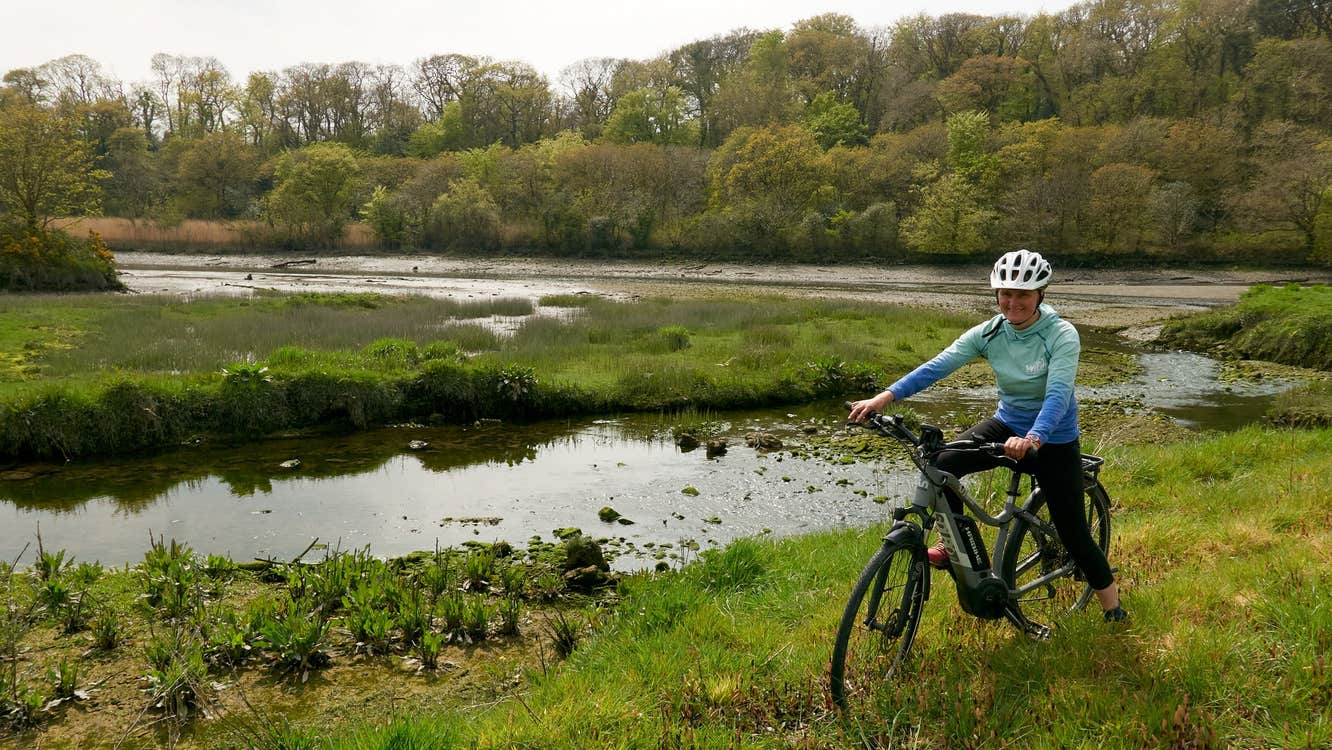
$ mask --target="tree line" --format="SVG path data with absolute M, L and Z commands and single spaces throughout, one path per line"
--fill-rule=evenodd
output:
M 109 77 L 96 61 L 78 54 L 5 73 L 0 91 L 0 204 L 10 225 L 37 226 L 32 216 L 98 212 L 170 223 L 184 218 L 253 220 L 255 242 L 302 248 L 335 247 L 349 221 L 366 221 L 384 247 L 477 251 L 716 254 L 811 260 L 979 253 L 1018 244 L 1061 255 L 1166 255 L 1192 259 L 1268 257 L 1288 261 L 1332 260 L 1332 3 L 1321 0 L 1091 0 L 1057 13 L 1031 16 L 921 15 L 869 30 L 843 14 L 822 14 L 781 30 L 735 30 L 644 59 L 587 58 L 569 66 L 552 82 L 525 63 L 448 53 L 396 65 L 307 63 L 235 79 L 217 58 L 154 54 L 151 79 L 127 84 Z M 15 185 L 38 120 L 64 156 L 64 182 L 40 210 Z

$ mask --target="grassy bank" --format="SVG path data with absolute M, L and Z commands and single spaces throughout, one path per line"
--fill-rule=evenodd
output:
M 1236 305 L 1202 314 L 1170 321 L 1163 328 L 1159 340 L 1168 346 L 1210 353 L 1221 357 L 1264 360 L 1313 369 L 1332 370 L 1332 288 L 1323 285 L 1305 286 L 1292 284 L 1281 287 L 1258 285 L 1247 291 Z
M 826 672 L 833 634 L 845 596 L 884 528 L 850 529 L 781 540 L 741 540 L 675 572 L 637 574 L 621 581 L 615 605 L 590 609 L 551 583 L 555 605 L 542 604 L 547 556 L 496 558 L 484 550 L 383 564 L 357 554 L 320 566 L 240 572 L 218 558 L 182 562 L 180 553 L 156 547 L 137 570 L 93 575 L 81 567 L 47 563 L 5 581 L 6 634 L 24 611 L 36 618 L 9 663 L 20 697 L 58 691 L 62 665 L 98 642 L 103 602 L 130 624 L 119 647 L 93 650 L 72 682 L 90 697 L 67 699 L 22 737 L 49 746 L 113 745 L 142 708 L 128 747 L 166 741 L 168 727 L 180 730 L 187 746 L 251 748 L 690 747 L 1160 747 L 1321 748 L 1332 740 L 1332 443 L 1332 430 L 1251 429 L 1172 444 L 1109 448 L 1103 478 L 1116 504 L 1112 553 L 1133 618 L 1129 628 L 1107 628 L 1092 611 L 1069 617 L 1047 643 L 1032 642 L 1003 624 L 976 621 L 962 614 L 941 573 L 891 715 L 840 717 L 829 704 Z M 326 600 L 344 590 L 321 636 L 291 637 L 292 613 Z M 492 614 L 477 641 L 446 619 L 454 594 Z M 424 668 L 425 633 L 401 622 L 428 601 L 428 631 L 445 640 L 435 669 Z M 499 607 L 514 590 L 524 603 L 517 637 L 501 634 Z M 80 580 L 91 578 L 86 626 L 66 627 Z M 375 611 L 371 589 L 380 586 L 392 623 L 387 638 L 363 617 Z M 199 722 L 197 709 L 221 695 L 229 719 Z M 170 685 L 203 686 L 157 708 Z M 182 641 L 172 623 L 205 623 Z M 60 606 L 55 580 L 71 589 Z M 141 697 L 110 700 L 113 689 Z M 473 577 L 489 581 L 485 590 L 465 582 Z M 171 668 L 190 677 L 173 682 Z
M 1332 740 L 1332 596 L 1332 431 L 1280 431 L 1252 428 L 1227 436 L 1112 451 L 1103 477 L 1116 503 L 1112 562 L 1118 565 L 1133 623 L 1125 630 L 1106 628 L 1092 612 L 1070 617 L 1047 643 L 1030 642 L 1004 625 L 978 622 L 962 615 L 947 586 L 940 585 L 926 613 L 910 675 L 901 683 L 897 715 L 838 718 L 827 699 L 826 666 L 839 609 L 859 568 L 877 543 L 881 529 L 851 530 L 772 542 L 741 541 L 678 573 L 628 581 L 616 616 L 557 673 L 530 673 L 522 696 L 487 708 L 439 716 L 407 715 L 350 732 L 305 732 L 313 748 L 446 747 L 999 747 L 1326 747 Z
M 457 301 L 368 295 L 297 295 L 238 300 L 207 299 L 34 297 L 4 300 L 0 325 L 0 444 L 5 458 L 66 457 L 119 453 L 181 442 L 202 435 L 261 434 L 330 423 L 357 427 L 410 420 L 470 421 L 482 417 L 521 419 L 636 410 L 719 409 L 802 402 L 825 396 L 864 392 L 939 350 L 967 322 L 959 317 L 884 305 L 765 298 L 616 301 L 574 296 L 546 298 L 535 308 L 528 300 Z

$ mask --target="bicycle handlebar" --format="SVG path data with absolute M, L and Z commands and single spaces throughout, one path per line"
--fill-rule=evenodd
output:
M 926 455 L 933 455 L 943 450 L 971 450 L 985 453 L 994 457 L 1006 460 L 1016 466 L 1018 460 L 1008 457 L 1003 443 L 989 442 L 980 442 L 973 440 L 957 440 L 945 443 L 942 439 L 942 430 L 932 425 L 922 423 L 921 436 L 916 436 L 905 424 L 901 414 L 895 414 L 890 416 L 870 411 L 861 426 L 903 441 L 922 451 Z M 1037 449 L 1033 448 L 1028 451 L 1027 456 L 1034 456 Z M 849 410 L 853 406 L 851 402 L 844 402 L 844 407 Z

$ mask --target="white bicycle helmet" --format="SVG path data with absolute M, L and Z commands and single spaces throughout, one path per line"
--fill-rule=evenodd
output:
M 1052 275 L 1051 266 L 1040 254 L 1026 249 L 1021 249 L 1004 254 L 997 260 L 990 275 L 990 286 L 994 289 L 1011 289 L 1034 290 L 1044 289 L 1050 282 Z

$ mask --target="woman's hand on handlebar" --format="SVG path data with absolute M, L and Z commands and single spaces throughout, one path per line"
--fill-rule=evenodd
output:
M 871 398 L 858 401 L 852 403 L 848 421 L 858 423 L 866 421 L 872 413 L 877 412 L 882 413 L 887 406 L 895 400 L 892 391 L 886 390 Z
M 1004 444 L 1004 452 L 1006 456 L 1015 460 L 1019 460 L 1025 457 L 1037 448 L 1037 444 L 1025 437 L 1020 437 L 1014 436 L 1008 438 Z

